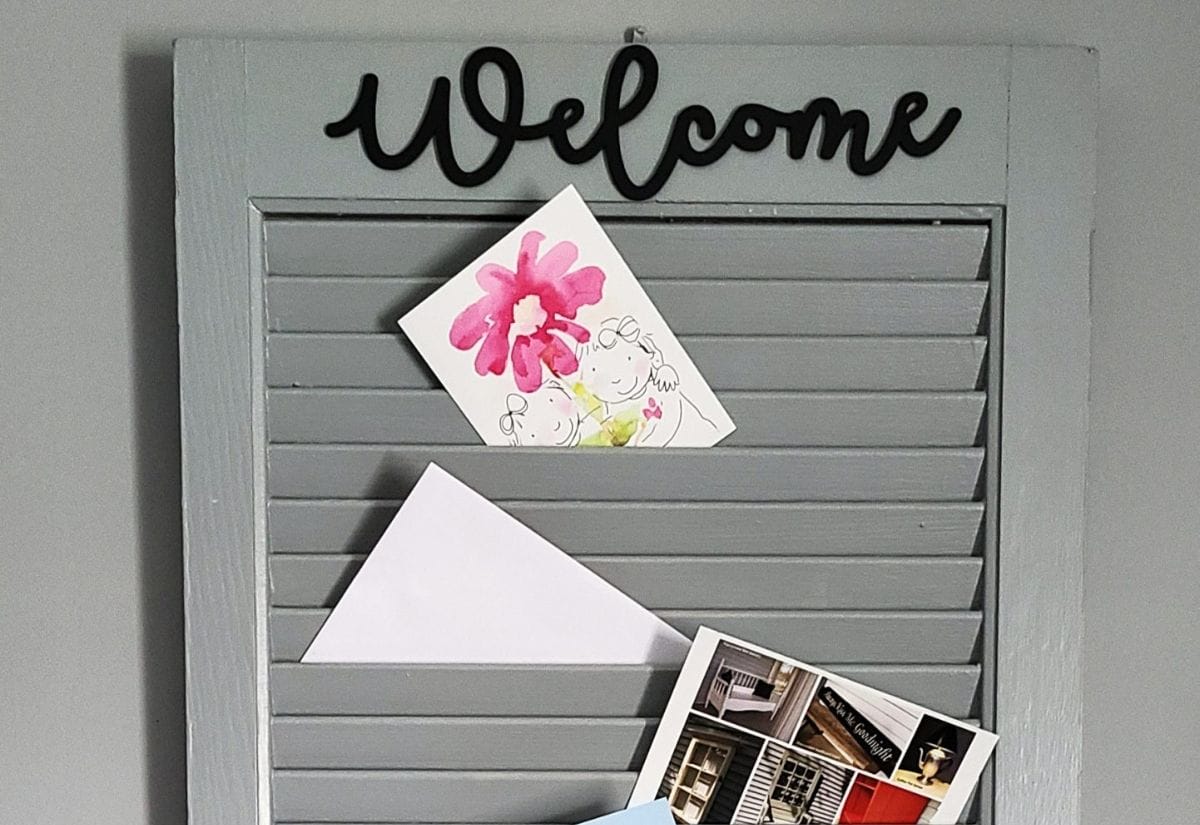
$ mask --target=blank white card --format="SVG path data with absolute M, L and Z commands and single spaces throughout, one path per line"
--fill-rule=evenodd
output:
M 681 664 L 691 642 L 638 603 L 436 465 L 429 465 L 302 658 L 305 663 Z

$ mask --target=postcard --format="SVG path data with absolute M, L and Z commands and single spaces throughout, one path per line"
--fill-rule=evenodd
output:
M 709 447 L 731 433 L 736 427 L 577 191 L 569 186 L 402 318 L 400 326 L 487 445 L 578 447 Z
M 591 820 L 582 825 L 673 825 L 674 821 L 665 800 L 657 800 Z
M 302 657 L 305 663 L 548 664 L 648 664 L 678 666 L 688 653 L 689 640 L 638 603 L 436 465 L 430 463 Z
M 702 626 L 698 632 L 638 778 L 630 805 L 662 798 L 677 823 L 833 823 L 889 825 L 957 823 L 996 744 L 997 736 L 917 705 Z

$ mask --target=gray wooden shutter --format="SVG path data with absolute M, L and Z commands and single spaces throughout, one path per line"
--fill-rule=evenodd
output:
M 493 205 L 443 204 L 395 215 L 265 216 L 271 751 L 276 822 L 577 822 L 623 806 L 676 674 L 643 667 L 339 666 L 297 664 L 299 657 L 427 461 L 436 461 L 688 634 L 705 623 L 960 717 L 990 719 L 994 547 L 987 456 L 997 440 L 989 419 L 989 334 L 998 327 L 989 213 L 863 210 L 825 215 L 809 210 L 621 205 L 599 207 L 608 231 L 738 425 L 737 433 L 716 449 L 652 451 L 529 450 L 485 448 L 395 326 L 396 318 L 515 224 L 519 209 L 499 218 Z

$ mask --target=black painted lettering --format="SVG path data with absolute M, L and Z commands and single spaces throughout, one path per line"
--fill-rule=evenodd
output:
M 393 154 L 384 149 L 379 138 L 377 103 L 379 80 L 375 74 L 363 74 L 355 101 L 346 116 L 325 126 L 325 135 L 335 139 L 357 133 L 366 159 L 383 170 L 401 170 L 413 164 L 432 143 L 437 163 L 448 180 L 464 188 L 482 185 L 499 173 L 518 143 L 547 140 L 562 162 L 578 166 L 602 155 L 612 184 L 626 198 L 640 201 L 657 195 L 680 163 L 697 168 L 714 164 L 733 147 L 751 154 L 769 149 L 781 129 L 786 133 L 786 155 L 797 162 L 805 157 L 816 136 L 816 157 L 828 161 L 844 151 L 847 166 L 855 175 L 872 176 L 887 166 L 898 151 L 915 158 L 930 156 L 947 141 L 963 116 L 959 108 L 948 108 L 924 139 L 913 134 L 914 123 L 929 109 L 927 95 L 913 90 L 898 98 L 878 144 L 870 151 L 871 121 L 861 109 L 844 110 L 830 97 L 816 97 L 801 108 L 787 113 L 755 102 L 737 106 L 719 130 L 711 110 L 699 104 L 684 106 L 672 119 L 659 157 L 644 182 L 635 182 L 626 168 L 621 142 L 621 129 L 644 112 L 658 88 L 659 66 L 652 52 L 643 44 L 632 44 L 619 50 L 609 67 L 602 92 L 599 124 L 579 146 L 572 143 L 569 134 L 584 118 L 586 106 L 577 98 L 567 97 L 554 104 L 543 122 L 524 122 L 525 85 L 520 66 L 510 53 L 498 47 L 481 47 L 466 58 L 459 84 L 464 106 L 474 125 L 496 140 L 487 157 L 474 169 L 464 169 L 454 152 L 449 115 L 451 83 L 445 76 L 434 79 L 424 111 L 406 146 Z M 502 76 L 505 100 L 499 114 L 483 97 L 479 79 L 486 66 L 494 66 Z M 626 81 L 636 69 L 631 94 L 625 95 Z

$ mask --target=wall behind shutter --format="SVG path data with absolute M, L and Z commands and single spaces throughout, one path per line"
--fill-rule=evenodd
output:
M 436 461 L 687 633 L 705 623 L 962 718 L 990 715 L 990 621 L 994 568 L 986 461 L 998 438 L 987 422 L 991 275 L 987 221 L 754 217 L 720 213 L 605 211 L 606 229 L 739 426 L 723 446 L 706 451 L 563 451 L 485 448 L 395 326 L 395 319 L 517 222 L 484 215 L 479 205 L 447 205 L 412 215 L 364 216 L 268 215 L 265 222 L 271 741 L 276 822 L 505 823 L 576 822 L 623 806 L 676 674 L 643 667 L 339 666 L 297 664 L 297 660 L 428 460 Z

